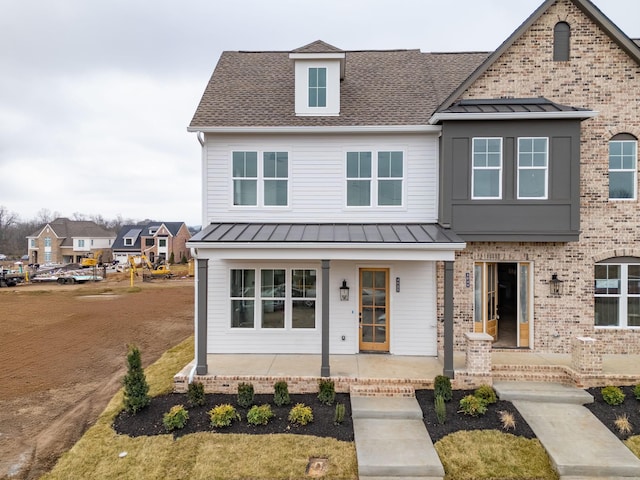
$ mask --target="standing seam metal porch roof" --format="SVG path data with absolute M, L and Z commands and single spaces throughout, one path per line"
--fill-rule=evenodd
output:
M 367 244 L 406 244 L 410 245 L 427 244 L 465 244 L 463 240 L 452 231 L 435 224 L 420 224 L 416 223 L 404 224 L 368 224 L 346 223 L 337 224 L 311 223 L 212 223 L 190 239 L 189 243 L 203 242 L 208 243 L 340 243 Z

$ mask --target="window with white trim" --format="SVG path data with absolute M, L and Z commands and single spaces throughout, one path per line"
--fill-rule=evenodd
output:
M 85 240 L 83 239 L 79 239 L 78 242 L 78 248 L 84 248 L 85 244 Z
M 255 269 L 231 269 L 230 274 L 231 328 L 290 329 L 316 329 L 316 313 L 317 308 L 316 293 L 316 269 L 260 269 L 258 276 Z
M 233 203 L 236 206 L 288 206 L 288 152 L 276 151 L 268 151 L 262 152 L 262 162 L 258 162 L 258 151 L 233 151 L 232 156 Z
M 544 137 L 530 137 L 518 138 L 518 158 L 517 193 L 518 199 L 547 199 L 548 195 L 548 138 Z
M 405 154 L 401 151 L 380 151 L 376 152 L 365 151 L 361 152 L 346 152 L 346 205 L 350 207 L 373 206 L 401 206 L 403 202 L 404 164 L 403 158 Z
M 130 237 L 125 237 L 124 240 L 124 245 L 127 246 L 133 246 L 134 242 L 134 238 Z
M 308 107 L 327 107 L 327 68 L 321 67 L 310 67 L 308 70 Z
M 52 245 L 51 237 L 45 237 L 44 242 L 44 246 L 47 247 L 51 247 Z
M 472 138 L 472 199 L 502 199 L 502 138 Z
M 633 259 L 639 263 L 603 263 L 595 265 L 595 305 L 594 322 L 596 327 L 616 327 L 620 328 L 635 327 L 640 327 L 640 259 Z
M 618 199 L 635 200 L 637 196 L 637 141 L 631 135 L 625 134 L 613 136 L 609 143 L 609 199 Z

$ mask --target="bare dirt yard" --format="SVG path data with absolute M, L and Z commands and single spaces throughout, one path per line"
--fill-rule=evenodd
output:
M 50 469 L 60 455 L 74 444 L 97 418 L 108 402 L 121 386 L 126 369 L 126 354 L 129 343 L 139 347 L 145 367 L 159 358 L 161 354 L 193 333 L 193 314 L 194 280 L 187 277 L 146 282 L 136 279 L 133 289 L 124 274 L 113 274 L 100 282 L 80 285 L 32 284 L 0 289 L 0 478 L 35 479 Z

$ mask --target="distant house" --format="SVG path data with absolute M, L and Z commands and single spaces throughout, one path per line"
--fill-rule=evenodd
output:
M 130 255 L 146 255 L 151 262 L 162 260 L 169 261 L 173 253 L 174 262 L 180 262 L 183 258 L 188 259 L 190 256 L 189 251 L 185 244 L 190 238 L 191 234 L 184 222 L 152 222 L 142 225 L 126 225 L 121 228 L 113 244 L 113 259 L 124 265 Z
M 71 263 L 79 263 L 82 257 L 96 254 L 100 256 L 100 261 L 109 261 L 111 257 L 111 247 L 115 238 L 115 234 L 101 227 L 92 221 L 76 221 L 61 217 L 54 220 L 27 237 L 29 262 L 35 264 L 60 263 L 64 264 Z

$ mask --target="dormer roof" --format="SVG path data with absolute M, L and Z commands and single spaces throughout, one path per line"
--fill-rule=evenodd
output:
M 304 46 L 298 48 L 291 51 L 291 53 L 310 53 L 314 54 L 325 53 L 344 53 L 344 51 L 321 40 L 317 40 Z

